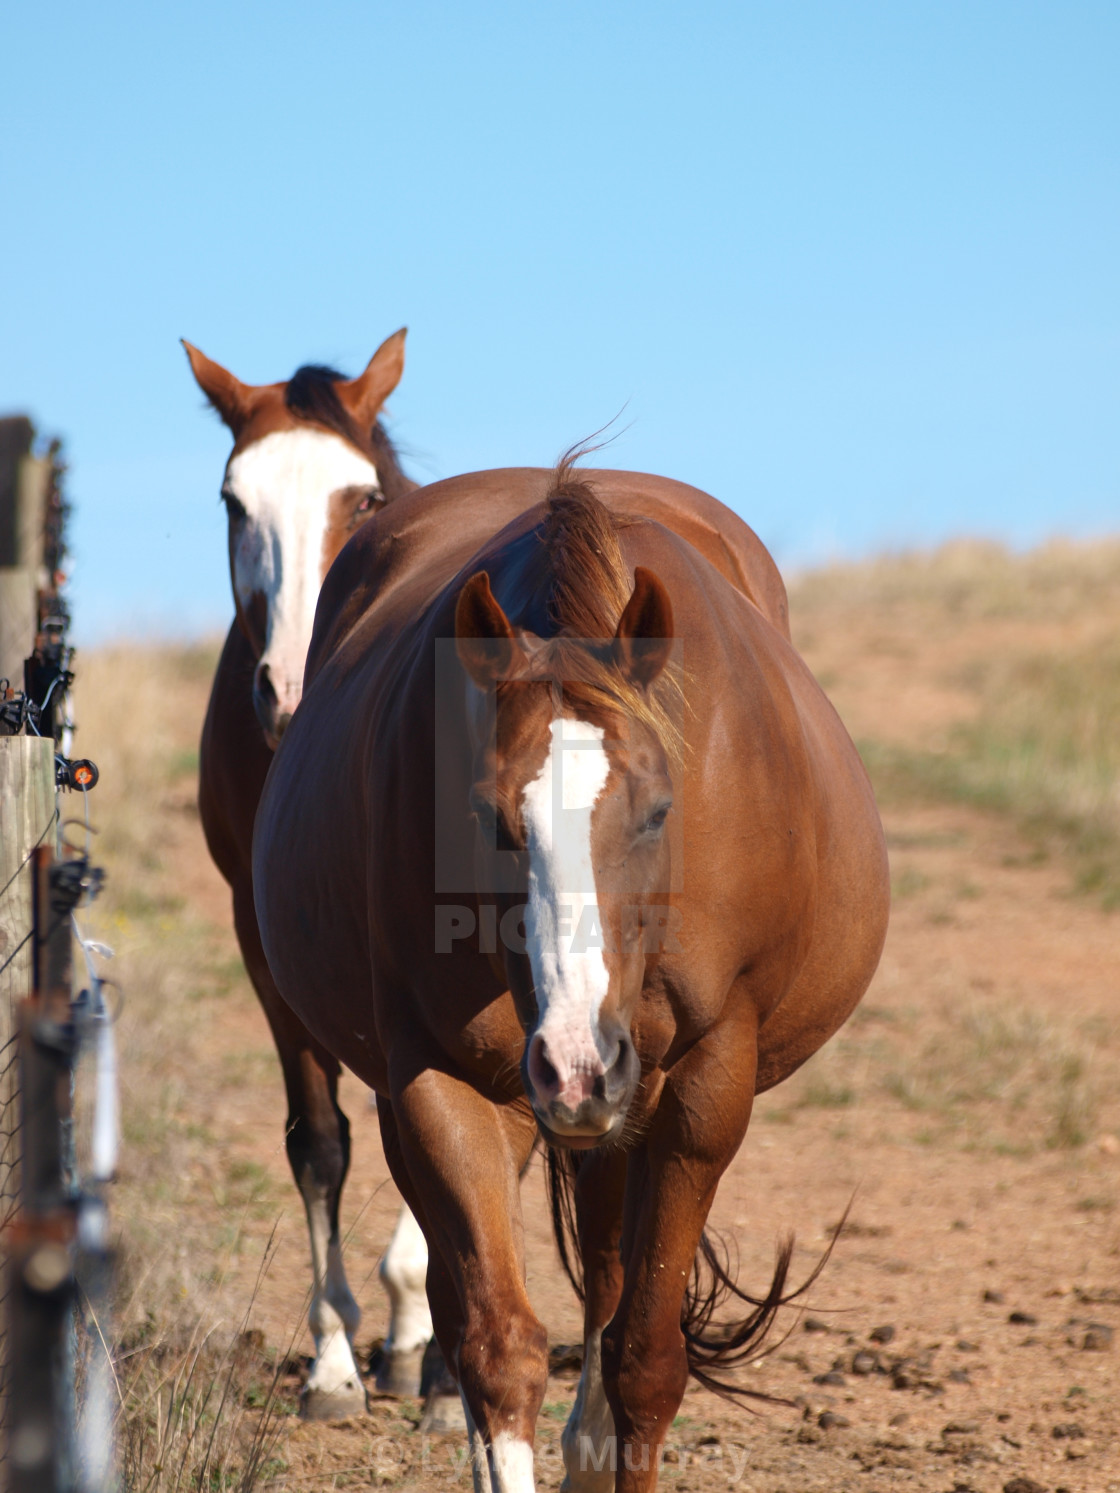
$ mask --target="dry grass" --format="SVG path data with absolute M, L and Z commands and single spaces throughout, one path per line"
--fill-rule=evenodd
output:
M 245 1330 L 223 1340 L 198 1322 L 182 1336 L 134 1345 L 123 1341 L 117 1348 L 122 1397 L 118 1438 L 124 1487 L 143 1493 L 177 1493 L 181 1489 L 217 1489 L 246 1493 L 286 1466 L 280 1454 L 280 1414 L 291 1411 L 280 1397 L 285 1363 L 267 1349 L 259 1334 Z
M 1077 890 L 1098 894 L 1106 907 L 1120 907 L 1120 645 L 1109 637 L 1058 656 L 1032 653 L 978 663 L 969 672 L 968 683 L 979 699 L 976 720 L 953 731 L 944 752 L 918 752 L 878 741 L 860 744 L 881 796 L 888 802 L 910 797 L 951 799 L 1011 814 L 1026 834 L 1044 851 L 1055 845 L 1073 858 Z
M 276 1464 L 276 1411 L 288 1407 L 278 1397 L 281 1361 L 269 1359 L 249 1323 L 253 1304 L 233 1301 L 225 1287 L 230 1264 L 243 1250 L 258 1251 L 260 1229 L 276 1218 L 281 1204 L 264 1169 L 236 1158 L 197 1116 L 200 1084 L 221 1082 L 207 1050 L 211 1013 L 245 977 L 230 933 L 196 906 L 189 874 L 198 852 L 183 853 L 187 840 L 196 837 L 197 741 L 218 645 L 178 649 L 113 648 L 79 657 L 76 708 L 80 750 L 97 761 L 102 778 L 90 801 L 94 858 L 108 871 L 105 891 L 86 917 L 88 930 L 119 952 L 110 970 L 121 991 L 122 1166 L 112 1201 L 118 1248 L 118 1286 L 112 1346 L 120 1397 L 119 1444 L 126 1489 L 164 1493 L 179 1489 L 249 1489 Z
M 850 1024 L 763 1107 L 767 1120 L 789 1123 L 803 1108 L 854 1111 L 865 1105 L 879 1106 L 886 1095 L 900 1106 L 897 1134 L 909 1142 L 1020 1156 L 1082 1146 L 1094 1136 L 1101 1094 L 1116 1086 L 1115 1064 L 1100 1055 L 1110 1047 L 1093 1021 L 1058 1021 L 1005 1002 L 983 1004 L 963 993 L 959 999 L 947 1000 L 936 1012 L 868 1005 L 858 1008 Z
M 1042 856 L 1055 851 L 1070 857 L 1076 890 L 1096 895 L 1108 909 L 1120 904 L 1120 569 L 1120 543 L 1087 546 L 1053 544 L 1021 557 L 993 545 L 958 543 L 929 554 L 880 559 L 861 566 L 839 567 L 804 578 L 794 590 L 794 607 L 805 625 L 826 614 L 833 618 L 872 613 L 903 648 L 918 634 L 943 642 L 947 662 L 945 683 L 971 697 L 970 717 L 922 746 L 857 731 L 861 752 L 884 805 L 943 801 L 960 802 L 1010 815 Z M 1025 646 L 990 624 L 1017 618 L 1025 624 Z M 1046 641 L 1042 650 L 1028 640 L 1040 632 Z
M 1057 540 L 1022 555 L 996 543 L 959 539 L 931 551 L 886 554 L 869 561 L 835 565 L 801 575 L 791 585 L 791 608 L 800 619 L 823 613 L 833 616 L 856 610 L 888 614 L 920 607 L 960 620 L 1049 617 L 1067 619 L 1116 609 L 1120 569 L 1120 540 L 1112 539 L 1089 545 Z

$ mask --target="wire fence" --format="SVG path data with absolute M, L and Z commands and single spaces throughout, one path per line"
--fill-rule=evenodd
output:
M 74 915 L 99 889 L 102 874 L 90 861 L 87 809 L 85 845 L 68 844 L 59 812 L 60 794 L 77 789 L 85 797 L 98 778 L 94 764 L 70 758 L 72 729 L 69 707 L 72 653 L 63 591 L 66 515 L 61 454 L 57 442 L 37 456 L 30 421 L 0 419 L 0 668 L 0 921 L 0 1221 L 7 1259 L 0 1287 L 0 1485 L 15 1493 L 112 1493 L 118 1485 L 112 1433 L 111 1372 L 104 1330 L 110 1304 L 112 1269 L 105 1190 L 116 1168 L 117 1108 L 114 1034 L 98 969 L 106 949 L 82 937 Z M 79 1165 L 75 1141 L 74 1100 L 76 1076 L 84 1056 L 93 1070 L 92 1130 Z M 75 977 L 75 945 L 84 957 Z

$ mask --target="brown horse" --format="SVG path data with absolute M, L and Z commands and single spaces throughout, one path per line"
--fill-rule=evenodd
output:
M 300 697 L 304 664 L 322 580 L 343 544 L 355 530 L 416 485 L 405 476 L 377 415 L 403 372 L 404 329 L 382 344 L 359 379 L 347 380 L 328 368 L 304 366 L 286 383 L 250 387 L 185 342 L 194 377 L 235 438 L 221 490 L 228 516 L 229 559 L 236 609 L 215 678 L 203 732 L 200 757 L 200 812 L 210 853 L 232 889 L 235 926 L 247 970 L 267 1016 L 281 1061 L 288 1099 L 286 1150 L 308 1214 L 314 1289 L 309 1316 L 317 1354 L 302 1400 L 303 1413 L 316 1417 L 343 1416 L 365 1407 L 365 1394 L 351 1347 L 360 1312 L 345 1281 L 337 1214 L 349 1161 L 349 1122 L 337 1104 L 338 1060 L 311 1036 L 276 990 L 262 951 L 253 906 L 251 848 L 255 812 L 275 747 Z M 393 1310 L 380 1387 L 416 1394 L 419 1384 L 419 1362 L 432 1328 L 423 1289 L 426 1255 L 416 1223 L 406 1208 L 381 1269 Z
M 546 1337 L 526 1298 L 517 1176 L 539 1134 L 568 1157 L 585 1291 L 585 1368 L 564 1444 L 569 1489 L 648 1490 L 690 1371 L 706 1382 L 753 1350 L 782 1298 L 789 1253 L 781 1255 L 772 1287 L 738 1328 L 710 1330 L 716 1289 L 731 1286 L 702 1233 L 719 1179 L 744 1137 L 755 1095 L 784 1079 L 842 1024 L 872 978 L 885 936 L 889 888 L 883 835 L 867 778 L 843 727 L 789 641 L 782 582 L 756 536 L 712 498 L 661 478 L 561 468 L 557 473 L 515 470 L 460 477 L 402 499 L 386 523 L 355 536 L 326 580 L 301 705 L 278 753 L 259 810 L 253 861 L 260 927 L 277 986 L 318 1038 L 377 1090 L 386 1156 L 429 1241 L 428 1293 L 441 1346 L 456 1370 L 472 1433 L 478 1486 L 502 1493 L 531 1490 L 534 1427 L 547 1379 Z M 706 1290 L 692 1274 L 699 1252 L 717 1272 Z

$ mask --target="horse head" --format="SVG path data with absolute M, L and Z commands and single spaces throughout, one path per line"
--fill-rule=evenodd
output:
M 257 659 L 252 685 L 254 710 L 270 745 L 275 747 L 300 699 L 305 664 L 321 582 L 348 536 L 406 481 L 376 417 L 403 374 L 405 328 L 383 342 L 360 377 L 348 380 L 327 367 L 303 366 L 287 383 L 249 386 L 184 340 L 195 379 L 233 436 L 234 446 L 226 465 L 221 495 L 227 511 L 230 569 L 238 621 Z
M 547 1140 L 581 1149 L 620 1137 L 641 1075 L 633 1028 L 650 958 L 657 953 L 648 933 L 662 924 L 670 884 L 668 819 L 673 803 L 670 756 L 651 691 L 674 647 L 672 608 L 665 587 L 655 575 L 639 566 L 612 639 L 543 638 L 513 626 L 493 594 L 486 571 L 475 574 L 461 590 L 455 615 L 458 656 L 493 725 L 473 733 L 476 743 L 471 799 L 481 856 L 506 852 L 521 872 L 505 901 L 523 901 L 524 940 L 509 935 L 510 918 L 502 917 L 505 973 L 526 1033 L 521 1066 L 523 1086 Z

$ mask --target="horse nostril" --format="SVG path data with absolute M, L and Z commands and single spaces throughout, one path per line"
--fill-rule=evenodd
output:
M 602 1081 L 604 1085 L 603 1096 L 616 1103 L 626 1093 L 636 1080 L 637 1056 L 632 1040 L 624 1033 L 619 1037 L 615 1054 Z
M 559 1074 L 549 1059 L 544 1039 L 539 1034 L 534 1037 L 530 1046 L 528 1062 L 528 1074 L 531 1085 L 544 1099 L 550 1096 L 559 1086 Z
M 277 719 L 279 707 L 278 695 L 271 678 L 270 667 L 266 662 L 259 662 L 254 673 L 252 698 L 254 710 L 260 725 L 274 747 L 277 743 L 291 714 L 286 716 L 282 723 Z
M 257 692 L 263 700 L 269 703 L 275 703 L 277 699 L 276 691 L 271 679 L 270 668 L 267 663 L 260 663 L 257 667 L 255 684 Z
M 542 1046 L 538 1059 L 538 1070 L 543 1086 L 549 1088 L 560 1082 L 558 1072 L 545 1054 Z

